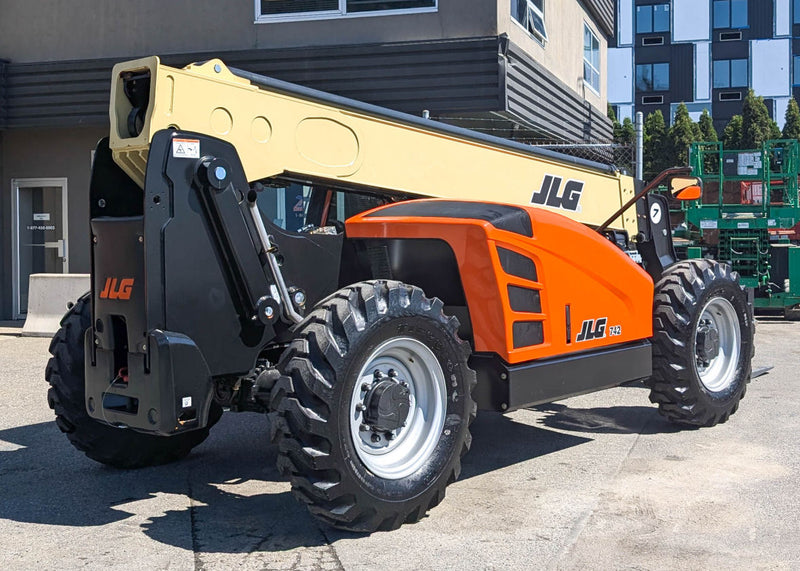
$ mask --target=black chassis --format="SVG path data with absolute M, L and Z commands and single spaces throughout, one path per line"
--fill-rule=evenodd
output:
M 257 196 L 251 191 L 234 148 L 226 142 L 199 134 L 167 130 L 157 133 L 152 140 L 143 191 L 114 163 L 106 138 L 97 147 L 90 186 L 92 303 L 94 325 L 85 334 L 86 403 L 89 414 L 100 421 L 141 431 L 168 435 L 206 426 L 211 399 L 238 391 L 243 377 L 253 375 L 266 349 L 290 339 L 290 327 L 302 317 L 303 310 L 337 288 L 344 235 L 289 234 L 263 218 L 261 232 L 250 208 Z M 198 140 L 202 154 L 199 159 L 175 158 L 172 153 L 173 138 Z M 291 286 L 294 276 L 302 277 L 303 290 Z M 278 267 L 279 281 L 272 268 Z M 264 247 L 261 235 L 269 242 Z
M 235 410 L 263 410 L 277 373 L 273 367 L 305 311 L 342 286 L 364 279 L 387 278 L 409 282 L 444 301 L 447 311 L 460 317 L 462 337 L 471 339 L 470 321 L 454 256 L 445 243 L 433 240 L 396 240 L 391 243 L 345 239 L 344 233 L 326 234 L 287 232 L 261 216 L 254 204 L 258 195 L 250 187 L 233 145 L 198 133 L 164 130 L 153 135 L 143 191 L 114 163 L 106 138 L 97 146 L 90 187 L 92 303 L 93 325 L 85 334 L 87 412 L 97 420 L 143 432 L 170 435 L 206 426 L 212 400 Z M 475 396 L 480 408 L 503 411 L 596 390 L 648 376 L 651 370 L 650 343 L 644 341 L 600 351 L 511 367 L 494 355 L 474 354 L 470 361 L 480 380 Z M 670 262 L 671 238 L 648 220 L 651 195 L 638 206 L 641 234 L 637 240 L 646 267 L 655 279 Z M 173 156 L 173 139 L 199 140 L 200 157 L 193 159 Z

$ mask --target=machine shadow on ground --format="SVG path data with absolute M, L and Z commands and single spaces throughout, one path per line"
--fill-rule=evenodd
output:
M 585 409 L 571 407 L 558 403 L 549 403 L 534 407 L 530 409 L 543 413 L 544 417 L 538 419 L 538 424 L 549 428 L 574 432 L 601 434 L 640 434 L 647 435 L 676 432 L 691 429 L 673 424 L 660 416 L 655 405 L 649 406 L 626 406 L 598 407 Z
M 117 470 L 97 464 L 73 449 L 52 421 L 0 431 L 0 479 L 4 492 L 0 498 L 0 518 L 26 523 L 76 527 L 99 526 L 128 519 L 137 523 L 145 534 L 156 541 L 201 553 L 242 553 L 285 550 L 329 544 L 332 538 L 347 536 L 315 523 L 301 503 L 295 500 L 275 468 L 276 448 L 268 443 L 268 424 L 262 416 L 226 414 L 207 440 L 185 460 L 171 465 L 130 471 Z M 574 410 L 563 405 L 553 404 L 538 408 L 550 414 L 541 422 L 546 428 L 533 426 L 496 413 L 481 412 L 472 427 L 473 445 L 463 462 L 461 481 L 591 441 L 585 436 L 556 432 L 547 428 L 600 432 L 631 432 L 638 426 L 654 431 L 669 431 L 669 425 L 647 420 L 649 412 L 657 416 L 655 410 L 644 407 Z

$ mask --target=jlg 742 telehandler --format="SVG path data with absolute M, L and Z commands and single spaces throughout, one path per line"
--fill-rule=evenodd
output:
M 736 410 L 750 376 L 753 341 L 752 311 L 736 275 L 726 266 L 709 260 L 674 261 L 666 201 L 615 169 L 227 68 L 219 59 L 175 70 L 149 58 L 116 65 L 113 72 L 110 138 L 98 143 L 91 180 L 92 291 L 72 306 L 52 344 L 47 376 L 57 423 L 75 446 L 96 461 L 127 469 L 178 460 L 203 441 L 223 410 L 268 412 L 279 449 L 279 468 L 314 515 L 337 527 L 362 531 L 389 529 L 420 519 L 458 476 L 477 408 L 507 412 L 644 378 L 661 412 L 674 422 L 707 427 L 726 420 Z M 674 184 L 684 197 L 700 191 L 684 177 Z

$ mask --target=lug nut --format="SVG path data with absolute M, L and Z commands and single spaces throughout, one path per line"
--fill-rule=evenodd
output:
M 361 388 L 362 391 L 367 391 L 371 390 L 372 386 L 371 384 L 367 383 L 362 383 Z
M 394 378 L 398 376 L 398 373 L 393 369 L 389 369 L 388 374 L 388 375 L 390 378 Z
M 392 432 L 386 432 L 385 434 L 385 438 L 388 440 L 393 440 L 395 435 Z
M 381 438 L 379 434 L 374 433 L 371 435 L 371 439 L 373 443 L 377 443 L 380 442 Z
M 369 431 L 370 429 L 371 428 L 367 425 L 362 423 L 361 425 L 360 423 L 359 430 L 362 431 Z
M 356 410 L 360 412 L 365 410 L 366 408 L 364 404 L 362 403 L 358 403 L 355 408 L 356 408 Z
M 409 386 L 409 384 L 405 381 L 400 381 L 399 385 L 405 388 L 408 388 Z
M 383 378 L 383 374 L 379 369 L 375 369 L 373 373 L 373 377 L 376 379 L 380 379 Z

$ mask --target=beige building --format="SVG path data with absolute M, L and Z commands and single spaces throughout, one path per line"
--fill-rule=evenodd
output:
M 614 32 L 614 0 L 238 0 L 144 0 L 122 3 L 98 0 L 42 1 L 0 0 L 0 319 L 23 318 L 27 307 L 27 278 L 32 273 L 87 273 L 89 266 L 88 186 L 93 147 L 108 131 L 108 103 L 111 67 L 117 61 L 159 54 L 166 64 L 179 66 L 217 56 L 231 66 L 417 115 L 427 110 L 433 118 L 516 140 L 608 141 L 612 130 L 605 115 L 607 83 L 606 41 Z

